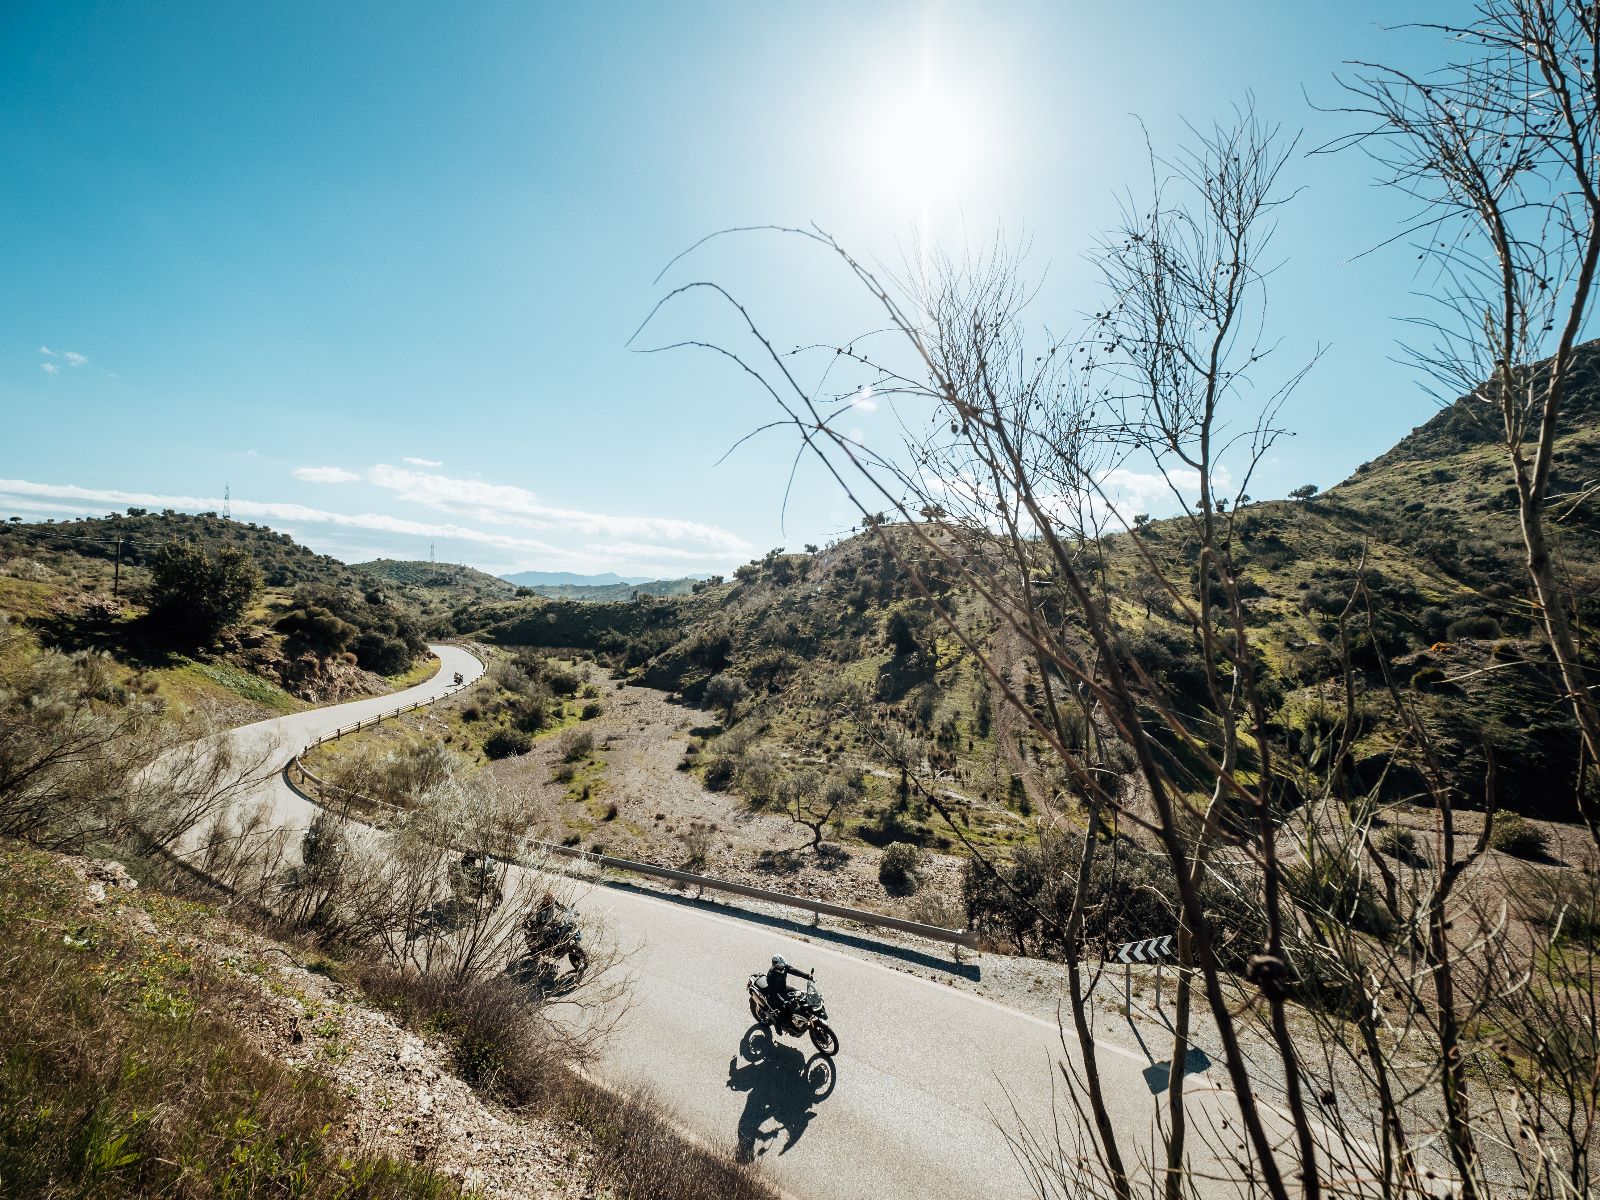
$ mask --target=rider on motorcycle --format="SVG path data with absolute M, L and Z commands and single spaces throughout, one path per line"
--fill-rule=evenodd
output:
M 490 856 L 482 856 L 469 852 L 463 854 L 460 860 L 451 867 L 449 880 L 453 898 L 459 905 L 474 906 L 486 901 L 491 909 L 499 904 L 500 891 L 497 885 L 494 859 Z
M 557 902 L 552 892 L 548 890 L 543 894 L 536 908 L 523 919 L 522 927 L 530 955 L 539 956 L 558 939 L 564 926 L 570 923 L 569 910 Z
M 766 989 L 768 997 L 778 1015 L 786 1018 L 796 992 L 788 986 L 788 977 L 792 975 L 809 980 L 814 979 L 814 973 L 809 973 L 790 966 L 781 955 L 773 955 L 766 979 Z

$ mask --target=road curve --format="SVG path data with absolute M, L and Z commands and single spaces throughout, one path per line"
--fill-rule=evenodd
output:
M 594 888 L 581 901 L 585 918 L 604 920 L 637 980 L 629 1010 L 597 1066 L 601 1078 L 618 1086 L 645 1084 L 673 1107 L 690 1130 L 715 1145 L 739 1146 L 760 1159 L 773 1181 L 793 1196 L 832 1200 L 898 1197 L 958 1200 L 1028 1196 L 1027 1178 L 1011 1154 L 1002 1126 L 1015 1130 L 1014 1111 L 1047 1122 L 1062 1049 L 1056 1025 L 936 982 L 764 924 L 626 888 Z M 830 1078 L 814 1060 L 810 1045 L 785 1038 L 763 1054 L 746 1005 L 744 981 L 776 952 L 802 968 L 815 968 L 842 1046 Z M 236 743 L 280 768 L 307 742 L 360 719 L 448 693 L 457 670 L 469 681 L 483 674 L 483 663 L 457 646 L 437 645 L 442 668 L 431 680 L 400 693 L 263 721 L 235 731 Z M 1152 1092 L 1165 1073 L 1142 1055 L 1104 1043 L 1100 1066 L 1109 1102 L 1128 1151 L 1147 1157 L 1154 1143 Z M 304 828 L 316 809 L 285 782 L 279 769 L 262 779 L 254 796 L 271 800 L 280 827 Z M 1202 1106 L 1212 1080 L 1201 1074 L 1190 1079 Z M 1062 1099 L 1061 1119 L 1074 1126 L 1069 1100 Z
M 299 712 L 238 727 L 227 735 L 238 759 L 256 766 L 257 783 L 239 794 L 239 803 L 270 802 L 280 828 L 303 828 L 315 811 L 282 778 L 283 767 L 308 744 L 340 729 L 408 705 L 434 701 L 455 690 L 454 675 L 459 672 L 467 684 L 484 675 L 484 662 L 463 648 L 446 644 L 433 644 L 428 647 L 440 661 L 440 668 L 430 679 L 399 692 Z

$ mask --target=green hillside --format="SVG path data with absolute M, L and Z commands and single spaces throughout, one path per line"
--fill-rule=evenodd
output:
M 1228 516 L 1242 579 L 1242 616 L 1259 651 L 1272 718 L 1304 766 L 1317 767 L 1340 688 L 1337 618 L 1361 576 L 1375 603 L 1372 629 L 1361 614 L 1351 627 L 1361 725 L 1348 770 L 1353 786 L 1379 786 L 1390 800 L 1416 793 L 1417 781 L 1383 695 L 1382 660 L 1416 705 L 1466 802 L 1481 801 L 1486 752 L 1495 756 L 1499 801 L 1542 816 L 1569 816 L 1577 742 L 1566 707 L 1552 703 L 1551 669 L 1528 600 L 1515 505 L 1493 421 L 1480 400 L 1464 397 L 1341 484 L 1310 500 L 1253 503 Z M 641 681 L 698 699 L 719 673 L 743 685 L 726 744 L 736 789 L 743 759 L 863 764 L 892 775 L 883 753 L 884 729 L 909 730 L 927 746 L 927 762 L 998 836 L 1060 783 L 1044 775 L 1032 735 L 990 698 L 989 683 L 872 534 L 863 534 L 814 555 L 774 554 L 740 568 L 731 582 L 702 584 L 687 596 L 602 606 L 528 601 L 466 607 L 451 618 L 454 627 L 498 643 L 584 649 L 632 671 Z M 1179 583 L 1192 575 L 1196 546 L 1182 520 L 1165 520 L 1104 542 L 1099 570 L 1120 635 L 1202 736 L 1211 718 L 1194 634 L 1155 589 L 1133 538 Z M 1557 547 L 1584 603 L 1593 605 L 1600 541 L 1592 507 L 1580 485 L 1600 473 L 1600 377 L 1592 349 L 1568 434 L 1559 445 L 1556 493 L 1578 497 L 1556 524 Z M 1033 704 L 1041 684 L 1020 646 L 1007 643 L 986 608 L 930 567 L 932 590 Z M 909 552 L 909 530 L 890 526 L 884 532 Z M 1194 771 L 1196 790 L 1210 782 Z
M 554 584 L 532 584 L 526 589 L 546 598 L 593 602 L 620 602 L 632 600 L 638 594 L 668 597 L 692 594 L 697 581 L 693 576 L 669 580 L 656 580 L 638 584 L 625 583 L 594 585 Z
M 389 689 L 383 677 L 404 678 L 427 657 L 419 617 L 402 596 L 391 596 L 371 578 L 264 526 L 233 521 L 214 514 L 152 513 L 138 508 L 100 518 L 29 523 L 13 519 L 0 525 L 0 614 L 40 644 L 68 651 L 99 651 L 178 706 L 214 705 L 241 719 Z M 242 552 L 259 570 L 262 587 L 240 619 L 198 645 L 178 638 L 148 611 L 152 561 L 169 543 L 196 544 L 213 557 L 225 548 Z
M 84 590 L 109 592 L 120 539 L 123 582 L 136 587 L 144 578 L 144 565 L 158 548 L 171 540 L 193 540 L 209 548 L 232 546 L 245 550 L 257 562 L 267 589 L 287 590 L 302 582 L 352 588 L 363 586 L 363 579 L 338 559 L 315 553 L 288 536 L 261 525 L 230 520 L 213 513 L 193 514 L 133 508 L 103 517 L 29 523 L 15 517 L 0 526 L 0 560 L 30 559 L 46 570 L 58 570 L 86 586 Z
M 353 565 L 351 570 L 357 574 L 379 582 L 392 597 L 416 613 L 425 626 L 431 626 L 463 604 L 475 601 L 504 600 L 518 596 L 518 588 L 510 582 L 463 564 L 383 559 Z

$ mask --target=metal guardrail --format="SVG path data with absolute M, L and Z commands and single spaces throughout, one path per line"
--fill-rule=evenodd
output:
M 979 936 L 975 930 L 955 930 L 894 917 L 889 915 L 632 860 L 624 859 L 540 840 L 535 843 L 541 852 L 627 873 L 642 875 L 806 911 L 818 917 L 823 915 L 888 929 L 976 950 Z M 341 794 L 358 803 L 390 813 L 397 819 L 404 819 L 407 810 L 326 782 L 305 767 L 298 754 L 285 769 L 291 783 L 311 784 L 313 789 Z M 323 802 L 302 787 L 296 788 L 314 802 Z M 520 866 L 536 869 L 539 864 L 516 860 Z
M 470 686 L 472 681 L 465 681 L 460 684 L 453 684 L 450 689 L 440 695 L 428 700 L 414 702 L 379 714 L 370 718 L 359 720 L 349 726 L 341 727 L 306 744 L 296 756 L 296 760 L 306 752 L 322 744 L 365 729 L 376 728 L 381 722 L 427 706 L 448 695 L 452 695 Z
M 976 950 L 979 936 L 975 930 L 954 930 L 847 906 L 626 859 L 622 859 L 540 840 L 536 845 L 543 852 L 560 857 L 584 861 L 605 868 L 657 878 L 810 912 L 816 917 L 826 915 Z M 339 729 L 306 745 L 284 768 L 285 777 L 293 787 L 298 775 L 298 791 L 316 804 L 324 802 L 303 788 L 308 782 L 315 791 L 339 793 L 355 802 L 391 813 L 403 820 L 407 810 L 335 785 L 319 777 L 306 767 L 301 756 L 317 746 L 431 703 L 423 700 Z M 450 695 L 471 684 L 464 683 L 451 688 Z M 535 865 L 519 862 L 524 868 Z

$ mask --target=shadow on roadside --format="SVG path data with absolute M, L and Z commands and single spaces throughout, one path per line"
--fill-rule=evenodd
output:
M 913 948 L 807 922 L 720 903 L 663 889 L 649 888 L 622 881 L 606 881 L 602 886 L 668 901 L 689 907 L 789 932 L 812 940 L 871 951 L 919 966 L 934 969 L 972 981 L 979 981 L 982 977 L 980 966 L 974 962 L 958 962 L 953 959 Z

